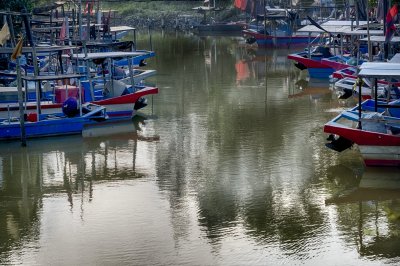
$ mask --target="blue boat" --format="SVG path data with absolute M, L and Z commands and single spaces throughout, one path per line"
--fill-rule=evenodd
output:
M 335 70 L 325 64 L 321 60 L 324 58 L 328 58 L 332 56 L 329 50 L 329 47 L 319 46 L 309 53 L 307 51 L 303 52 L 295 53 L 287 55 L 288 59 L 296 61 L 295 66 L 301 70 L 307 69 L 309 74 L 309 78 L 328 78 Z
M 65 113 L 47 114 L 43 115 L 35 113 L 31 113 L 27 114 L 24 123 L 26 135 L 26 138 L 33 138 L 64 135 L 81 134 L 85 127 L 89 127 L 91 125 L 101 123 L 108 120 L 108 117 L 106 113 L 106 108 L 95 104 L 86 104 L 82 106 L 82 115 L 78 115 L 70 117 Z M 0 140 L 6 140 L 21 139 L 21 129 L 20 120 L 17 118 L 10 118 L 8 119 L 0 119 Z

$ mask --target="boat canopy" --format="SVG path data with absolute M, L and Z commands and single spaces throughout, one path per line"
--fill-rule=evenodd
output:
M 373 42 L 383 43 L 387 42 L 385 40 L 385 36 L 370 36 L 370 41 Z M 399 36 L 395 36 L 391 39 L 390 43 L 400 43 L 400 38 Z M 360 41 L 368 41 L 368 39 L 367 37 L 365 38 L 360 39 Z M 383 31 L 381 31 L 382 33 L 383 35 Z
M 356 27 L 356 23 L 353 21 L 344 21 L 332 20 L 320 24 L 320 26 L 328 32 L 332 33 L 333 34 L 337 34 L 346 32 L 350 32 Z M 296 31 L 300 32 L 319 33 L 324 33 L 325 31 L 313 25 L 308 25 L 304 27 L 303 27 Z M 367 21 L 359 21 L 359 26 L 363 26 L 363 25 L 367 24 Z
M 73 46 L 35 46 L 35 50 L 37 53 L 50 52 L 57 52 L 67 50 L 76 49 L 79 47 Z M 11 54 L 13 53 L 15 48 L 0 48 L 0 54 Z M 22 53 L 32 53 L 33 51 L 32 47 L 23 47 L 22 49 Z
M 47 75 L 29 76 L 22 76 L 21 78 L 27 81 L 41 81 L 58 80 L 67 79 L 80 78 L 85 77 L 85 75 L 79 74 L 63 74 L 61 75 Z
M 395 78 L 395 79 L 400 78 L 400 63 L 377 62 L 364 62 L 360 67 L 360 71 L 358 75 L 358 76 L 372 78 L 380 78 L 388 80 L 388 79 Z
M 384 35 L 384 31 L 382 30 L 370 30 L 368 31 L 364 29 L 360 29 L 358 28 L 351 30 L 353 29 L 347 28 L 349 29 L 346 29 L 342 32 L 340 32 L 344 35 L 364 36 L 366 36 L 369 34 L 371 37 L 375 36 L 379 36 Z
M 72 58 L 82 60 L 91 60 L 107 58 L 124 58 L 141 56 L 146 54 L 146 52 L 101 52 L 97 53 L 89 53 L 85 54 L 85 53 L 76 54 L 72 55 Z
M 115 33 L 115 32 L 128 31 L 135 31 L 136 29 L 136 28 L 128 26 L 114 26 L 110 27 L 110 32 Z

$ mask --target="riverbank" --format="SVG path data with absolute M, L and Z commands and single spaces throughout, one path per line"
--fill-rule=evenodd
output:
M 203 22 L 220 21 L 237 21 L 244 17 L 239 10 L 235 9 L 231 3 L 229 3 L 218 6 L 221 11 L 215 12 L 207 12 L 205 15 L 194 8 L 201 6 L 203 2 L 183 1 L 152 1 L 150 2 L 136 2 L 114 3 L 107 5 L 103 8 L 115 10 L 117 11 L 116 23 L 126 25 L 133 26 L 137 28 L 147 28 L 150 26 L 153 28 L 188 30 Z

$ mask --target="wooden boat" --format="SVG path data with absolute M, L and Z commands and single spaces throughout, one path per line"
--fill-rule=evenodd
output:
M 213 22 L 215 23 L 204 24 L 200 24 L 196 26 L 197 31 L 201 34 L 211 34 L 216 32 L 221 33 L 235 33 L 240 34 L 240 32 L 244 29 L 244 25 L 240 23 L 232 22 Z
M 340 65 L 332 62 L 332 66 L 323 62 L 334 56 L 330 51 L 330 47 L 334 51 L 339 48 L 335 41 L 330 38 L 328 44 L 333 46 L 320 45 L 313 49 L 311 47 L 312 41 L 305 52 L 289 54 L 288 59 L 295 61 L 295 66 L 302 70 L 307 69 L 310 77 L 313 78 L 328 78 L 335 71 L 334 67 L 340 67 Z M 343 43 L 343 35 L 355 35 L 359 36 L 367 33 L 361 32 L 353 28 L 353 21 L 329 21 L 317 26 L 313 25 L 308 25 L 298 30 L 298 32 L 308 33 L 309 35 L 318 33 L 319 34 L 329 33 L 331 36 L 336 35 L 340 35 L 341 41 L 340 43 Z M 361 26 L 366 24 L 366 21 L 360 21 L 359 24 Z
M 232 22 L 214 21 L 208 18 L 207 14 L 211 12 L 215 12 L 222 11 L 222 9 L 215 6 L 215 1 L 213 6 L 201 6 L 192 8 L 192 10 L 196 11 L 199 13 L 203 14 L 203 18 L 202 22 L 194 26 L 195 31 L 200 35 L 208 35 L 206 36 L 213 35 L 240 35 L 242 30 L 245 28 L 245 23 L 241 22 Z
M 367 166 L 400 166 L 400 117 L 400 103 L 397 101 L 386 103 L 377 101 L 378 95 L 375 87 L 375 95 L 374 106 L 371 108 L 371 102 L 365 102 L 350 110 L 343 112 L 324 125 L 324 132 L 331 134 L 328 139 L 331 141 L 327 146 L 339 152 L 351 147 L 353 144 L 357 144 L 364 161 Z M 365 78 L 376 78 L 387 79 L 400 77 L 400 63 L 379 63 L 367 62 L 362 65 L 359 76 Z M 361 86 L 359 86 L 359 102 L 361 102 Z M 381 113 L 384 109 L 385 113 Z
M 357 62 L 357 59 L 353 57 L 349 56 L 345 56 L 338 55 L 327 58 L 322 58 L 321 60 L 322 64 L 324 64 L 336 71 L 356 66 Z M 359 60 L 358 64 L 361 64 L 365 61 Z
M 328 78 L 332 74 L 334 70 L 330 67 L 325 64 L 323 64 L 321 60 L 324 58 L 328 58 L 332 56 L 329 50 L 329 47 L 318 46 L 310 53 L 307 51 L 297 53 L 289 54 L 287 58 L 296 62 L 295 66 L 301 70 L 307 69 L 309 74 L 310 78 Z
M 143 55 L 143 52 L 110 52 L 78 54 L 73 55 L 73 58 L 79 61 L 83 61 L 86 68 L 85 72 L 89 81 L 85 82 L 82 82 L 84 89 L 84 98 L 85 102 L 92 102 L 104 105 L 110 106 L 108 113 L 109 112 L 113 112 L 115 107 L 111 107 L 110 105 L 119 105 L 120 108 L 114 112 L 132 113 L 132 110 L 138 110 L 146 105 L 142 97 L 146 95 L 158 93 L 158 88 L 141 86 L 134 83 L 155 74 L 155 71 L 151 70 L 140 73 L 136 78 L 133 74 L 135 70 L 132 67 L 132 58 Z M 118 80 L 112 70 L 107 77 L 104 73 L 103 63 L 108 59 L 112 60 L 117 59 L 122 60 L 119 58 L 125 58 L 129 67 L 125 70 L 129 75 Z M 90 61 L 102 66 L 102 75 L 96 77 L 92 77 L 92 74 L 87 71 Z M 110 116 L 116 115 L 110 113 Z
M 65 101 L 61 107 L 61 112 L 46 114 L 42 112 L 41 103 L 40 99 L 36 98 L 35 110 L 28 110 L 24 108 L 21 93 L 19 100 L 21 109 L 18 109 L 18 116 L 10 116 L 0 119 L 0 140 L 9 140 L 23 138 L 21 139 L 31 138 L 53 136 L 77 134 L 81 134 L 85 126 L 106 121 L 109 119 L 105 107 L 91 103 L 82 104 L 82 90 L 81 88 L 78 98 L 70 98 Z M 66 80 L 74 78 L 79 79 L 83 75 L 75 74 L 65 74 L 63 75 L 39 76 L 22 76 L 21 80 L 28 80 L 39 84 L 44 80 L 49 81 Z M 38 89 L 36 94 L 39 94 Z M 37 88 L 40 86 L 34 86 Z
M 309 35 L 295 34 L 292 26 L 295 22 L 294 19 L 296 14 L 296 10 L 276 8 L 266 8 L 266 15 L 262 14 L 257 15 L 257 21 L 263 21 L 261 26 L 249 24 L 246 29 L 242 31 L 247 43 L 251 43 L 256 42 L 259 47 L 277 47 L 286 48 L 294 46 L 306 46 L 310 42 Z
M 140 109 L 147 105 L 146 100 L 144 96 L 158 93 L 158 88 L 145 86 L 140 84 L 142 80 L 155 74 L 155 70 L 143 70 L 133 69 L 131 65 L 127 71 L 127 75 L 121 77 L 117 77 L 112 74 L 106 76 L 92 77 L 92 72 L 89 76 L 86 72 L 88 80 L 80 82 L 83 88 L 82 92 L 83 102 L 90 102 L 101 105 L 107 106 L 107 114 L 111 117 L 132 116 Z M 41 107 L 45 113 L 51 113 L 60 112 L 63 102 L 69 97 L 79 97 L 79 86 L 65 85 L 59 86 L 51 82 L 48 87 L 44 86 L 40 95 Z M 16 115 L 18 111 L 17 96 L 17 91 L 16 87 L 4 89 L 0 87 L 0 118 L 8 118 Z M 105 52 L 103 53 L 96 53 L 78 54 L 72 55 L 74 59 L 87 63 L 97 60 L 103 62 L 107 59 L 119 58 L 129 58 L 129 60 L 138 55 L 142 55 L 142 52 Z M 26 86 L 28 88 L 26 94 L 26 109 L 31 110 L 35 109 L 37 104 L 35 88 L 30 89 Z M 51 74 L 44 76 L 39 76 L 41 82 L 55 79 Z M 33 81 L 33 76 L 25 76 L 26 84 Z M 120 78 L 118 81 L 113 78 Z M 85 70 L 89 64 L 86 64 Z
M 93 124 L 97 124 L 107 120 L 108 118 L 105 107 L 104 107 L 90 103 L 88 103 L 82 106 L 83 114 L 72 117 L 68 117 L 65 113 L 43 114 L 37 115 L 37 113 L 28 113 L 26 121 L 24 121 L 25 126 L 26 138 L 33 138 L 64 135 L 81 134 L 85 127 L 87 127 Z M 0 119 L 0 140 L 6 140 L 21 139 L 21 129 L 20 120 L 16 118 L 9 118 L 7 119 Z
M 343 94 L 339 97 L 342 99 L 345 99 L 353 95 L 356 96 L 358 95 L 358 86 L 357 84 L 358 80 L 353 78 L 346 77 L 335 82 L 335 89 Z M 390 91 L 390 95 L 387 95 L 389 88 L 388 84 L 383 84 L 378 82 L 378 89 L 377 93 L 379 99 L 398 99 L 400 96 L 400 90 L 395 86 L 391 87 Z M 361 95 L 363 99 L 370 99 L 373 95 L 373 85 L 368 80 L 364 78 L 361 85 Z
M 332 73 L 332 77 L 338 79 L 342 79 L 347 77 L 355 79 L 357 78 L 357 68 L 355 67 L 349 67 L 345 68 L 335 71 Z
M 259 47 L 278 47 L 285 48 L 295 46 L 306 46 L 309 41 L 309 37 L 307 36 L 284 34 L 280 35 L 264 34 L 263 30 L 259 31 L 252 29 L 246 29 L 242 31 L 245 38 L 250 42 L 249 38 L 253 38 L 256 42 Z

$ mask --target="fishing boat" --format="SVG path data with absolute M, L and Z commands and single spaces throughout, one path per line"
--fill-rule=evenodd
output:
M 335 71 L 332 73 L 332 77 L 335 79 L 342 79 L 347 77 L 355 79 L 357 78 L 357 68 L 355 67 L 349 67 L 345 68 Z
M 48 113 L 46 114 L 42 112 L 41 101 L 37 100 L 34 110 L 19 109 L 19 116 L 11 116 L 9 112 L 9 117 L 0 119 L 0 140 L 9 140 L 23 138 L 31 138 L 53 136 L 77 134 L 81 134 L 85 126 L 106 121 L 109 119 L 105 107 L 91 103 L 82 104 L 82 90 L 77 98 L 68 98 L 63 104 L 60 112 Z M 40 76 L 22 76 L 21 79 L 30 81 L 38 84 L 45 80 L 50 81 L 74 79 L 79 79 L 83 75 L 73 74 L 66 74 L 62 75 Z M 22 99 L 19 99 L 21 107 L 23 107 Z
M 257 15 L 257 21 L 263 21 L 261 26 L 250 24 L 246 29 L 242 31 L 247 43 L 252 43 L 256 42 L 259 47 L 284 47 L 286 48 L 292 46 L 305 46 L 310 42 L 308 35 L 294 34 L 294 26 L 297 15 L 296 10 L 276 8 L 266 8 L 266 15 Z
M 108 106 L 108 111 L 110 116 L 121 116 L 132 115 L 132 111 L 137 111 L 147 105 L 145 98 L 142 96 L 158 93 L 158 87 L 152 87 L 142 86 L 136 82 L 155 74 L 154 70 L 145 71 L 138 74 L 135 78 L 134 74 L 135 70 L 132 66 L 132 58 L 142 55 L 144 53 L 135 51 L 136 52 L 107 52 L 74 54 L 73 58 L 84 63 L 83 70 L 87 77 L 87 81 L 82 82 L 84 89 L 84 101 Z M 128 67 L 124 69 L 118 74 L 115 70 L 116 66 L 112 62 L 116 59 L 120 60 L 124 57 L 127 62 Z M 91 73 L 90 63 L 100 66 L 100 76 L 97 72 Z M 104 62 L 110 60 L 112 63 L 108 65 L 108 74 L 105 73 L 107 67 Z
M 326 65 L 336 71 L 356 66 L 357 64 L 361 64 L 365 61 L 361 60 L 356 61 L 358 60 L 356 58 L 352 56 L 347 56 L 338 55 L 327 58 L 323 58 L 321 59 L 321 63 Z
M 353 95 L 356 96 L 358 95 L 358 84 L 361 80 L 361 95 L 363 99 L 370 99 L 373 95 L 373 86 L 371 82 L 366 78 L 360 79 L 356 79 L 348 77 L 335 81 L 335 89 L 341 94 L 339 98 L 346 99 Z M 400 91 L 398 87 L 393 84 L 390 87 L 387 83 L 385 84 L 378 82 L 377 93 L 379 99 L 389 99 L 391 100 L 400 98 Z
M 133 116 L 140 109 L 146 106 L 147 102 L 145 96 L 158 93 L 158 88 L 146 86 L 141 84 L 142 80 L 155 74 L 155 70 L 147 70 L 133 69 L 131 64 L 133 57 L 143 54 L 140 52 L 106 52 L 102 53 L 97 53 L 75 54 L 71 56 L 76 60 L 84 62 L 86 64 L 78 69 L 83 70 L 90 69 L 89 61 L 93 61 L 100 62 L 100 65 L 109 59 L 118 58 L 129 58 L 129 68 L 122 71 L 123 76 L 117 75 L 112 71 L 106 75 L 97 75 L 97 72 L 80 76 L 79 87 L 77 84 L 71 85 L 67 84 L 61 85 L 48 81 L 53 80 L 51 75 L 41 76 L 41 84 L 42 88 L 39 94 L 41 109 L 47 114 L 60 112 L 63 102 L 70 97 L 79 97 L 80 86 L 83 87 L 82 94 L 83 102 L 89 102 L 107 107 L 107 114 L 111 117 Z M 17 102 L 17 87 L 0 87 L 0 118 L 6 118 L 14 116 L 18 113 L 19 108 Z M 36 87 L 28 85 L 34 83 L 33 76 L 25 76 L 25 105 L 27 110 L 31 110 L 36 109 L 37 101 Z
M 361 84 L 359 87 L 359 105 L 350 110 L 343 112 L 324 125 L 324 132 L 330 134 L 328 140 L 327 147 L 340 152 L 349 148 L 356 144 L 359 149 L 364 161 L 367 166 L 400 166 L 400 105 L 399 101 L 383 102 L 378 102 L 378 90 L 376 84 L 374 89 L 375 95 L 374 104 L 371 108 L 371 102 L 365 102 L 361 105 Z M 400 77 L 400 63 L 382 63 L 368 62 L 361 65 L 360 70 L 359 77 L 363 78 L 388 79 Z
M 297 53 L 290 54 L 286 57 L 289 59 L 295 61 L 295 66 L 301 70 L 307 69 L 309 74 L 309 78 L 328 78 L 332 74 L 334 70 L 326 64 L 323 64 L 321 60 L 324 58 L 328 58 L 332 56 L 331 52 L 329 47 L 325 46 L 317 46 L 311 52 L 306 51 Z
M 343 34 L 360 36 L 367 33 L 353 28 L 354 21 L 328 21 L 320 25 L 318 24 L 310 18 L 308 18 L 312 21 L 313 25 L 308 25 L 298 30 L 298 32 L 308 33 L 310 37 L 312 34 L 329 34 L 328 42 L 326 39 L 322 39 L 322 43 L 313 48 L 311 47 L 311 36 L 310 38 L 309 46 L 303 52 L 293 53 L 288 55 L 288 59 L 295 61 L 295 66 L 301 70 L 307 69 L 310 77 L 313 78 L 328 78 L 334 71 L 334 66 L 339 68 L 343 65 L 336 64 L 332 61 L 332 65 L 326 64 L 326 60 L 334 57 L 337 49 L 340 48 L 340 53 L 341 57 L 336 57 L 338 64 L 339 58 L 343 58 Z M 340 42 L 339 42 L 330 36 L 340 36 Z M 359 24 L 361 26 L 366 24 L 366 21 L 360 21 Z M 346 67 L 348 67 L 347 63 Z
M 285 32 L 276 33 L 276 35 L 272 35 L 267 30 L 265 34 L 263 30 L 246 29 L 242 31 L 245 39 L 249 43 L 256 42 L 259 47 L 283 47 L 302 46 L 306 46 L 309 40 L 308 36 L 294 35 L 289 35 Z
M 212 6 L 209 0 L 204 2 L 205 5 L 192 8 L 192 10 L 196 11 L 204 16 L 201 22 L 194 26 L 194 28 L 199 35 L 207 36 L 214 35 L 229 35 L 240 36 L 241 32 L 245 27 L 245 23 L 241 22 L 227 21 L 229 22 L 221 21 L 216 21 L 208 16 L 206 15 L 211 12 L 218 12 L 223 10 L 217 6 L 214 0 Z
M 83 114 L 72 117 L 68 117 L 65 113 L 42 114 L 38 116 L 37 113 L 28 113 L 24 122 L 25 126 L 26 138 L 32 138 L 64 135 L 81 134 L 85 127 L 108 120 L 105 107 L 90 103 L 82 105 Z M 12 117 L 13 118 L 0 119 L 0 140 L 6 140 L 21 139 L 21 130 L 20 121 L 18 118 Z

